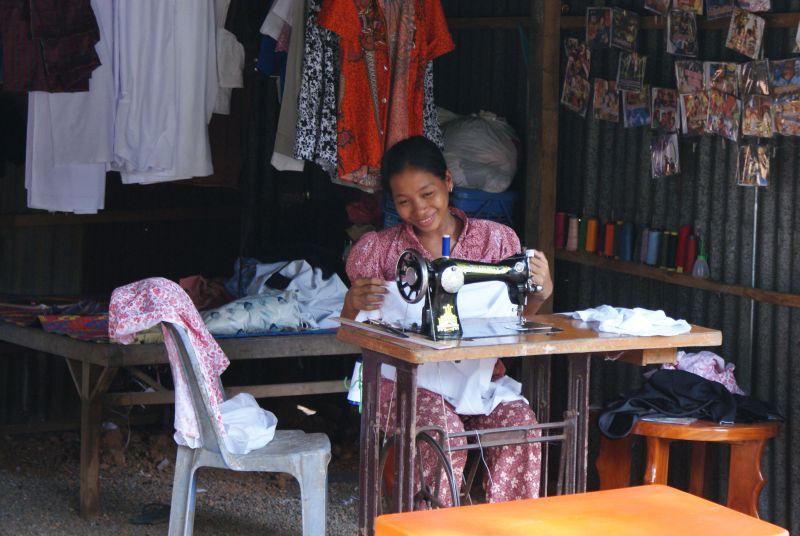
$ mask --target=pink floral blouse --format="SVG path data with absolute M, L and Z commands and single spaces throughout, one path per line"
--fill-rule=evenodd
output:
M 394 280 L 397 260 L 405 249 L 413 248 L 420 251 L 429 261 L 440 255 L 435 256 L 424 248 L 415 234 L 411 225 L 407 223 L 402 223 L 384 230 L 365 234 L 352 248 L 346 264 L 346 271 L 351 283 L 358 279 L 367 278 L 382 278 L 386 280 Z M 475 261 L 496 262 L 521 251 L 520 241 L 512 229 L 502 224 L 487 220 L 469 218 L 460 210 L 450 206 L 450 212 L 464 223 L 463 231 L 451 251 L 451 257 Z

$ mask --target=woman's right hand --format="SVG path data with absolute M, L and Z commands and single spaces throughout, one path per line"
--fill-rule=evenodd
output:
M 384 296 L 388 291 L 384 280 L 376 278 L 366 278 L 355 280 L 346 294 L 344 302 L 343 316 L 354 318 L 362 310 L 370 311 L 379 309 L 383 302 Z

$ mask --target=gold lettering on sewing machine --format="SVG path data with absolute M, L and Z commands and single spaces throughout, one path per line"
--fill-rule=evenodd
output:
M 504 274 L 506 273 L 511 269 L 507 266 L 482 265 L 463 263 L 456 263 L 456 265 L 465 272 L 471 274 L 489 274 L 487 275 Z
M 450 332 L 457 331 L 460 327 L 458 317 L 453 312 L 453 306 L 447 303 L 443 308 L 443 313 L 437 319 L 437 330 L 441 332 Z

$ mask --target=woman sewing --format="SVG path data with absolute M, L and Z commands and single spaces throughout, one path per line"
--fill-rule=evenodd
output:
M 380 310 L 390 285 L 394 285 L 396 263 L 402 252 L 408 248 L 418 250 L 429 260 L 435 259 L 434 252 L 441 252 L 442 236 L 451 235 L 451 257 L 474 261 L 497 262 L 521 251 L 520 241 L 512 229 L 496 222 L 469 218 L 461 211 L 449 205 L 449 194 L 453 188 L 453 181 L 442 153 L 435 144 L 420 135 L 399 142 L 390 148 L 383 157 L 381 171 L 384 195 L 391 195 L 402 223 L 382 231 L 367 233 L 352 247 L 345 269 L 352 284 L 345 298 L 342 316 L 353 319 L 362 311 Z M 484 448 L 485 467 L 483 483 L 487 501 L 496 502 L 538 497 L 539 491 L 541 452 L 540 443 Z M 500 403 L 487 414 L 460 414 L 438 394 L 419 387 L 417 394 L 417 426 L 439 426 L 451 433 L 469 430 L 536 424 L 536 415 L 523 398 Z M 553 288 L 547 259 L 539 251 L 529 260 L 533 283 L 543 286 L 543 291 L 528 295 L 527 314 L 534 314 L 551 294 Z M 384 376 L 381 380 L 379 416 L 383 427 L 393 427 L 394 412 L 389 409 L 394 392 L 394 382 Z M 460 489 L 466 458 L 466 451 L 448 453 Z M 426 480 L 432 478 L 436 462 L 427 463 L 423 449 L 423 474 Z M 498 359 L 492 374 L 492 381 L 503 378 L 505 369 Z M 448 493 L 439 498 L 442 504 L 451 504 Z M 465 442 L 464 438 L 451 439 L 451 447 Z M 447 486 L 440 486 L 444 494 Z

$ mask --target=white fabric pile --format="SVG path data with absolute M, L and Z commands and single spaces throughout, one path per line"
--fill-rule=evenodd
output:
M 295 293 L 291 291 L 279 291 L 268 289 L 263 294 L 241 298 L 218 308 L 202 312 L 201 315 L 209 331 L 215 335 L 239 335 L 260 333 L 279 330 L 298 330 L 316 327 L 314 320 L 306 313 L 302 312 Z
M 670 336 L 688 333 L 692 327 L 683 319 L 675 320 L 667 316 L 662 310 L 654 311 L 641 308 L 628 309 L 602 305 L 598 307 L 564 314 L 572 318 L 595 323 L 592 327 L 601 332 L 639 336 Z
M 491 381 L 496 358 L 454 362 L 428 363 L 418 367 L 417 386 L 444 396 L 446 401 L 454 406 L 457 413 L 464 415 L 488 415 L 501 403 L 525 399 L 521 394 L 521 384 L 507 376 Z M 516 308 L 509 299 L 506 285 L 499 282 L 466 284 L 457 294 L 457 305 L 460 319 L 510 317 L 516 315 Z M 400 297 L 397 287 L 393 282 L 387 282 L 389 291 L 380 309 L 376 311 L 362 311 L 355 320 L 362 321 L 370 319 L 379 320 L 398 326 L 408 327 L 414 323 L 420 323 L 424 302 L 409 304 Z M 384 364 L 381 371 L 383 376 L 395 380 L 395 368 Z

